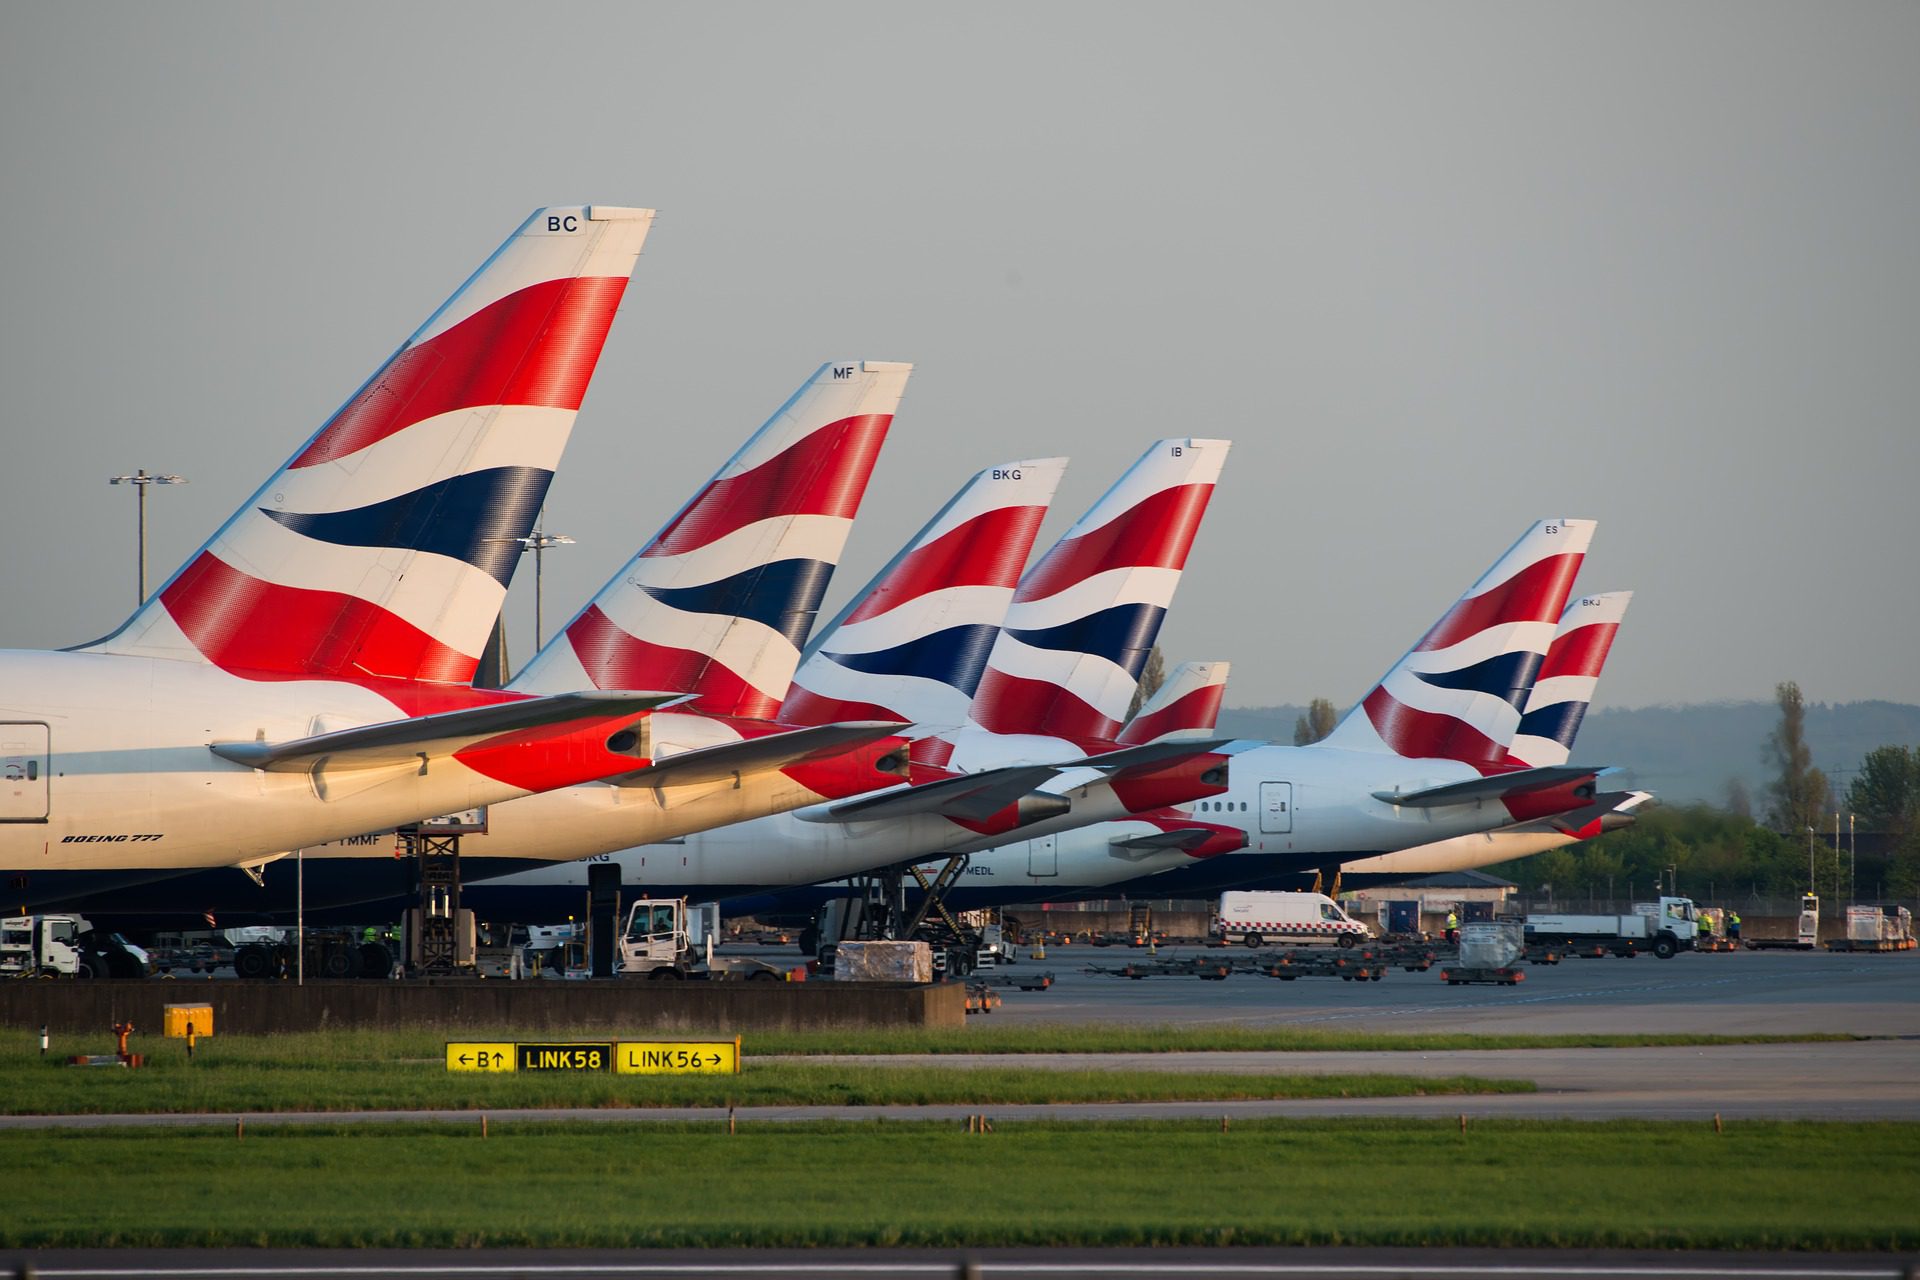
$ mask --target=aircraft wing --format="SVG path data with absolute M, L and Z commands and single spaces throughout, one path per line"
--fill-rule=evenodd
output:
M 1433 807 L 1493 800 L 1549 789 L 1590 777 L 1600 772 L 1602 767 L 1560 765 L 1517 770 L 1409 792 L 1374 791 L 1374 797 L 1391 804 L 1412 807 Z
M 674 693 L 610 691 L 588 691 L 520 699 L 358 727 L 278 743 L 254 742 L 213 743 L 208 747 L 217 756 L 255 769 L 274 772 L 309 772 L 322 767 L 332 771 L 371 769 L 399 765 L 451 754 L 480 741 L 513 733 L 528 733 L 593 717 L 612 717 L 608 731 L 623 713 L 631 718 L 685 696 Z
M 616 785 L 647 788 L 692 785 L 729 779 L 741 773 L 775 769 L 828 756 L 899 733 L 908 724 L 894 721 L 848 721 L 790 730 L 738 741 L 697 748 L 656 760 L 647 767 L 613 779 Z

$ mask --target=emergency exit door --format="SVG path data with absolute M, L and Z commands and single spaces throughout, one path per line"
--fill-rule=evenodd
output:
M 1057 844 L 1057 837 L 1053 835 L 1028 840 L 1029 852 L 1029 877 L 1049 877 L 1058 875 Z
M 1262 782 L 1260 788 L 1261 810 L 1261 829 L 1263 833 L 1290 833 L 1292 829 L 1292 805 L 1291 782 Z
M 45 723 L 0 723 L 0 822 L 45 822 L 48 816 L 49 729 Z

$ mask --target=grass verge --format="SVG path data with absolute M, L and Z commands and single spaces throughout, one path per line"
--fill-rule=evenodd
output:
M 625 1076 L 597 1073 L 454 1074 L 445 1069 L 442 1042 L 374 1045 L 373 1049 L 429 1049 L 431 1057 L 365 1052 L 323 1037 L 238 1037 L 204 1041 L 190 1064 L 179 1045 L 160 1042 L 144 1069 L 72 1068 L 61 1058 L 0 1052 L 0 1073 L 9 1085 L 0 1098 L 0 1112 L 15 1114 L 219 1113 L 393 1109 L 624 1108 L 634 1107 L 957 1104 L 974 1105 L 1062 1102 L 1120 1102 L 1393 1096 L 1533 1091 L 1531 1082 L 1466 1077 L 1427 1078 L 1389 1074 L 1295 1075 L 1022 1068 L 1016 1063 L 979 1069 L 747 1060 L 738 1076 Z
M 0 1246 L 655 1246 L 1353 1244 L 1772 1249 L 1915 1249 L 1920 1239 L 1912 1208 L 1920 1188 L 1920 1126 L 1737 1122 L 1718 1135 L 1707 1124 L 1478 1122 L 1462 1133 L 1453 1122 L 1344 1120 L 1213 1123 L 1003 1124 L 978 1137 L 956 1124 L 757 1124 L 728 1137 L 721 1123 L 646 1127 L 495 1123 L 485 1139 L 477 1126 L 250 1128 L 244 1142 L 222 1130 L 0 1133 L 0 1160 L 35 1175 L 17 1180 L 0 1221 Z

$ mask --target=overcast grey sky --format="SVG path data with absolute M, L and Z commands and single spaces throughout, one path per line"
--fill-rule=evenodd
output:
M 1162 638 L 1170 658 L 1232 658 L 1231 704 L 1356 698 L 1530 520 L 1562 514 L 1601 521 L 1581 586 L 1638 592 L 1599 698 L 1603 706 L 1763 696 L 1791 677 L 1815 700 L 1920 699 L 1912 508 L 1920 457 L 1920 12 L 1916 4 L 1281 5 L 15 4 L 0 8 L 0 151 L 9 197 L 0 240 L 0 440 L 0 645 L 50 647 L 102 635 L 132 606 L 134 500 L 105 477 L 145 465 L 192 479 L 151 499 L 152 580 L 165 577 L 535 205 L 578 202 L 648 205 L 661 211 L 549 501 L 548 526 L 580 541 L 547 557 L 547 618 L 567 617 L 809 371 L 826 358 L 912 360 L 918 367 L 827 609 L 836 607 L 969 472 L 1005 458 L 1065 452 L 1075 460 L 1043 538 L 1053 537 L 1155 436 L 1229 436 L 1236 447 Z M 529 652 L 532 575 L 522 572 L 509 615 L 515 661 Z

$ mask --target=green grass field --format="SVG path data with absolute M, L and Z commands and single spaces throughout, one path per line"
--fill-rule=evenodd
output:
M 629 1076 L 561 1073 L 473 1074 L 447 1072 L 442 1039 L 411 1034 L 371 1034 L 209 1038 L 189 1064 L 182 1041 L 149 1040 L 149 1064 L 138 1070 L 69 1067 L 63 1053 L 43 1058 L 15 1042 L 0 1050 L 0 1112 L 16 1114 L 223 1113 L 282 1110 L 589 1108 L 846 1104 L 991 1104 L 1391 1096 L 1532 1091 L 1531 1083 L 1456 1077 L 1432 1079 L 1386 1073 L 1331 1076 L 1041 1069 L 1009 1064 L 979 1069 L 754 1060 L 749 1050 L 742 1074 L 731 1076 Z M 107 1052 L 113 1045 L 105 1038 L 65 1047 L 70 1051 Z
M 1920 1126 L 1733 1123 L 1719 1136 L 1706 1124 L 1478 1122 L 1463 1133 L 1452 1122 L 1349 1120 L 1199 1123 L 1005 1124 L 976 1137 L 957 1124 L 754 1124 L 729 1137 L 722 1124 L 513 1124 L 386 1127 L 340 1125 L 205 1131 L 0 1132 L 0 1161 L 19 1171 L 0 1219 L 0 1246 L 532 1246 L 1320 1244 L 1593 1246 L 1883 1250 L 1920 1248 Z

